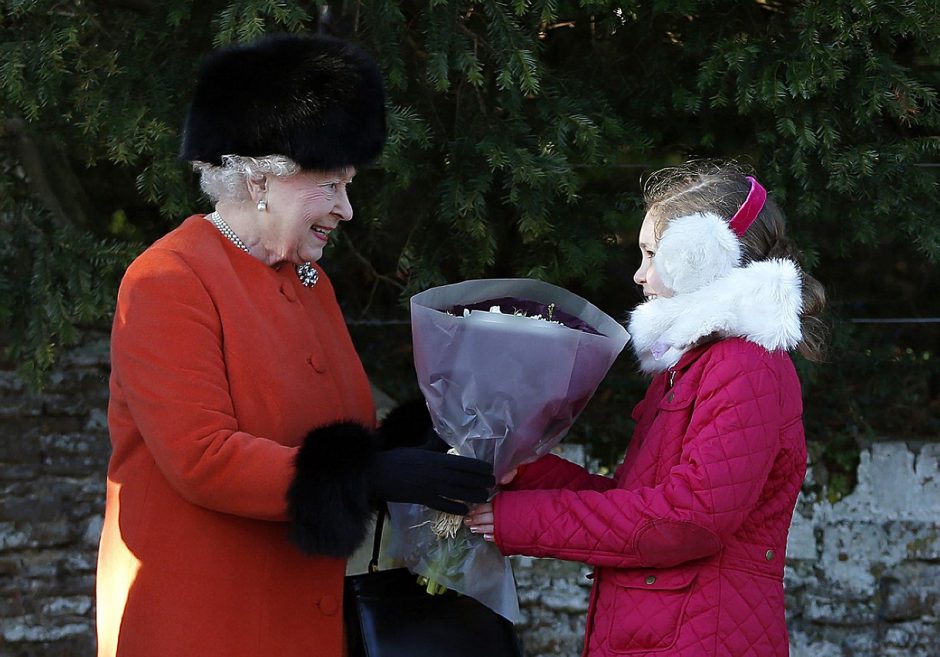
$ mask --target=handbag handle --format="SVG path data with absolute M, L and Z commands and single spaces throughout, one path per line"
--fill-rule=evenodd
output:
M 368 566 L 368 572 L 373 573 L 378 572 L 379 568 L 378 564 L 381 547 L 382 534 L 385 518 L 388 512 L 387 506 L 383 503 L 377 513 L 376 524 L 374 535 L 372 557 Z

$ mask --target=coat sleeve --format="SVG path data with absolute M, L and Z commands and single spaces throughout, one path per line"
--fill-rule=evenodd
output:
M 173 488 L 188 501 L 213 510 L 256 519 L 287 521 L 286 491 L 292 477 L 297 449 L 240 430 L 227 383 L 222 347 L 222 333 L 219 315 L 204 285 L 180 256 L 167 250 L 152 249 L 130 266 L 119 292 L 111 339 L 113 383 L 122 390 L 132 419 L 157 466 Z
M 613 478 L 591 473 L 579 465 L 553 454 L 549 454 L 534 462 L 520 466 L 517 477 L 504 490 L 532 490 L 557 489 L 605 491 L 615 486 Z
M 779 449 L 781 417 L 777 377 L 764 360 L 733 358 L 714 361 L 705 367 L 679 461 L 657 487 L 600 491 L 514 491 L 501 494 L 494 498 L 496 543 L 504 554 L 522 554 L 579 561 L 594 565 L 620 567 L 667 567 L 716 553 L 752 510 L 764 486 Z

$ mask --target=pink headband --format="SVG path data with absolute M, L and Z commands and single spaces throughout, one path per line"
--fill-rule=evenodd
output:
M 765 203 L 767 195 L 766 190 L 759 184 L 755 178 L 747 176 L 746 180 L 750 181 L 751 186 L 747 198 L 734 215 L 730 221 L 730 225 L 733 231 L 740 237 L 742 237 L 761 211 Z

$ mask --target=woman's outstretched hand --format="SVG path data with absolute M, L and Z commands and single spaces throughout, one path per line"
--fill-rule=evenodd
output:
M 372 498 L 384 502 L 397 502 L 421 504 L 442 512 L 460 515 L 468 512 L 468 503 L 481 502 L 487 499 L 489 492 L 496 483 L 492 474 L 492 465 L 482 460 L 437 452 L 418 448 L 396 448 L 375 453 L 367 470 L 367 479 Z

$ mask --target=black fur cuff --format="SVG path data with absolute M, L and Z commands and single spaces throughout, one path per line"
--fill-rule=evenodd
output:
M 372 514 L 368 493 L 367 466 L 375 449 L 373 433 L 361 425 L 351 422 L 342 422 L 314 429 L 306 437 L 295 459 L 295 475 L 287 493 L 291 540 L 305 553 L 344 557 L 349 557 L 365 539 Z
M 420 447 L 426 443 L 432 430 L 432 423 L 426 403 L 422 397 L 402 404 L 391 411 L 382 422 L 378 430 L 379 442 L 381 449 L 388 449 L 400 447 Z

